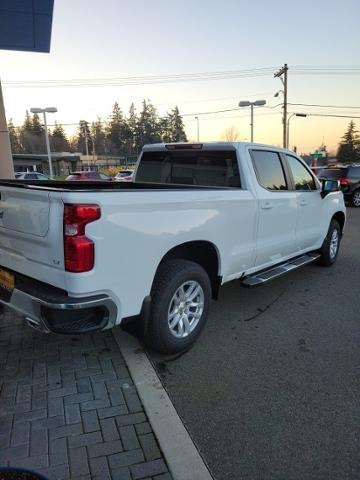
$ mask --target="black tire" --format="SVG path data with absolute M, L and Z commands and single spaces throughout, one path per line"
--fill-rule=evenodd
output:
M 328 232 L 326 237 L 323 243 L 321 250 L 320 249 L 321 256 L 318 263 L 324 266 L 331 266 L 336 260 L 338 253 L 340 245 L 341 237 L 341 229 L 339 224 L 337 220 L 333 219 L 330 224 Z M 338 240 L 337 247 L 335 254 L 331 254 L 331 242 L 333 235 L 334 231 L 337 231 L 337 236 Z
M 211 300 L 211 285 L 209 277 L 206 271 L 198 264 L 191 261 L 179 259 L 169 260 L 160 267 L 155 279 L 151 295 L 151 309 L 148 328 L 144 339 L 146 344 L 158 352 L 169 354 L 177 353 L 187 349 L 193 344 L 200 334 L 206 322 L 207 317 Z M 203 309 L 200 317 L 193 331 L 184 338 L 177 338 L 171 331 L 168 321 L 168 312 L 175 293 L 185 282 L 195 281 L 201 286 L 203 294 Z
M 359 189 L 354 192 L 353 192 L 350 203 L 352 207 L 359 208 L 360 206 L 360 189 Z

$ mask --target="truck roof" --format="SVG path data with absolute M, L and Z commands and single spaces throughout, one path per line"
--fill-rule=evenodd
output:
M 256 147 L 262 147 L 275 148 L 278 150 L 290 151 L 289 150 L 275 145 L 244 141 L 242 142 L 213 141 L 208 142 L 176 142 L 162 143 L 148 144 L 144 145 L 143 150 L 160 150 L 167 149 L 168 146 L 173 147 L 173 150 L 180 146 L 184 146 L 185 149 L 187 144 L 190 149 L 192 145 L 195 150 L 196 146 L 201 146 L 201 149 L 216 148 L 214 149 L 228 148 L 249 147 L 249 146 Z

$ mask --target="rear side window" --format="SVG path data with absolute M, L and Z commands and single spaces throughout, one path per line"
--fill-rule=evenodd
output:
M 298 159 L 290 155 L 286 155 L 293 178 L 295 187 L 295 190 L 303 191 L 307 191 L 316 190 L 317 188 L 315 181 L 313 177 L 310 173 Z
M 80 174 L 73 174 L 69 175 L 66 179 L 67 180 L 71 180 L 75 181 L 80 179 Z
M 145 182 L 178 184 L 221 187 L 241 187 L 236 151 L 174 151 L 170 152 L 158 151 L 152 152 L 144 152 L 141 158 L 136 175 L 136 181 Z
M 348 173 L 348 177 L 352 179 L 360 179 L 360 167 L 352 166 L 354 167 L 350 167 Z
M 283 168 L 282 165 L 279 154 L 275 152 L 259 150 L 252 150 L 251 153 L 258 181 L 260 185 L 269 190 L 286 190 L 288 189 Z

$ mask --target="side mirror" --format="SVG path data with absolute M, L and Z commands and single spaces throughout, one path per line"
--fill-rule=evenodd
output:
M 321 193 L 322 198 L 325 198 L 329 193 L 338 191 L 342 190 L 340 188 L 340 182 L 337 180 L 323 180 L 322 184 L 322 188 Z

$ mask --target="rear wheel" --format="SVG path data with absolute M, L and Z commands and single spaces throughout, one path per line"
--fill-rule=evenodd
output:
M 152 301 L 151 312 L 148 329 L 145 339 L 146 343 L 154 349 L 163 353 L 176 353 L 188 348 L 199 336 L 207 318 L 211 297 L 211 286 L 209 278 L 206 272 L 201 266 L 194 262 L 179 259 L 169 261 L 160 267 L 155 279 L 151 297 Z
M 338 253 L 340 245 L 341 235 L 341 231 L 340 226 L 337 220 L 333 219 L 330 224 L 328 232 L 320 251 L 321 255 L 319 263 L 324 266 L 331 266 L 336 260 Z
M 356 190 L 353 194 L 351 200 L 351 205 L 354 207 L 360 207 L 360 190 Z

